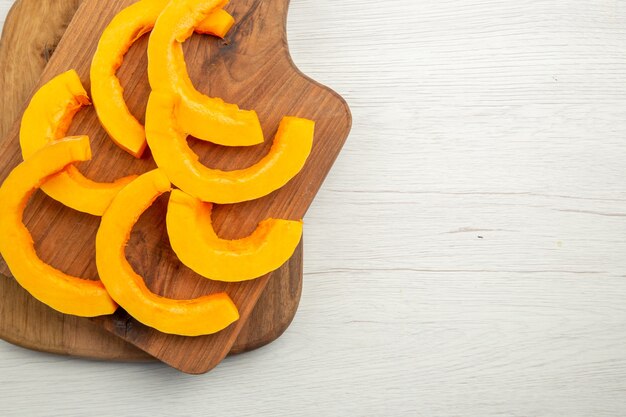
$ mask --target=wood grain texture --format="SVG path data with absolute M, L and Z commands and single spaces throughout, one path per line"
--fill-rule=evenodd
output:
M 237 29 L 224 42 L 197 36 L 185 45 L 191 75 L 200 89 L 258 111 L 268 138 L 272 137 L 281 115 L 297 115 L 317 120 L 314 151 L 303 172 L 285 188 L 255 202 L 218 207 L 214 216 L 218 232 L 229 238 L 248 234 L 263 217 L 301 218 L 342 145 L 350 126 L 349 113 L 345 104 L 335 93 L 307 79 L 293 67 L 286 49 L 284 23 L 288 1 L 280 0 L 269 2 L 240 1 L 237 7 L 230 10 L 238 21 Z M 138 272 L 147 277 L 148 285 L 157 293 L 175 298 L 185 298 L 226 290 L 239 307 L 241 319 L 226 330 L 214 335 L 193 338 L 164 335 L 138 323 L 121 310 L 112 317 L 95 319 L 97 324 L 172 366 L 190 373 L 200 373 L 212 368 L 230 351 L 239 352 L 266 344 L 282 333 L 294 316 L 263 309 L 249 324 L 247 320 L 269 279 L 283 278 L 283 282 L 265 301 L 294 314 L 300 292 L 299 282 L 288 275 L 301 273 L 301 251 L 277 273 L 251 282 L 232 284 L 209 282 L 181 266 L 168 246 L 164 227 L 165 199 L 160 199 L 140 220 L 133 232 L 127 255 Z M 96 276 L 93 260 L 93 236 L 99 219 L 69 211 L 39 193 L 30 203 L 25 218 L 38 246 L 38 251 L 45 260 L 69 273 L 81 276 Z M 75 68 L 84 78 L 100 32 L 113 15 L 132 1 L 113 1 L 108 4 L 89 0 L 82 4 L 66 32 L 71 39 L 84 38 L 87 46 L 77 55 L 73 42 L 61 41 L 44 72 L 41 82 L 69 68 Z M 117 167 L 126 172 L 141 172 L 153 166 L 150 159 L 135 161 L 113 146 L 99 126 L 93 111 L 87 110 L 78 115 L 71 130 L 90 134 L 95 157 L 85 168 L 89 175 L 111 180 L 105 175 L 120 175 Z M 127 89 L 130 106 L 138 115 L 145 104 L 148 88 L 145 78 L 145 49 L 147 36 L 129 51 L 120 76 Z M 208 164 L 229 169 L 248 165 L 268 151 L 270 139 L 264 145 L 243 151 L 203 145 L 196 149 Z M 14 129 L 8 140 L 3 143 L 4 175 L 18 158 Z M 124 358 L 121 353 L 115 350 L 102 355 L 108 358 Z M 45 309 L 38 317 L 44 319 L 55 313 Z M 91 25 L 97 13 L 100 27 L 93 29 Z M 238 345 L 233 345 L 241 330 L 245 335 Z M 70 349 L 80 354 L 74 336 Z M 11 325 L 23 322 L 8 316 Z M 87 355 L 95 351 L 94 346 L 88 346 Z M 283 296 L 291 297 L 283 304 L 279 304 Z M 52 225 L 44 218 L 56 218 Z M 66 335 L 69 323 L 63 323 Z M 130 358 L 136 358 L 136 352 L 130 352 Z
M 81 1 L 71 0 L 20 0 L 13 5 L 7 17 L 0 42 L 0 101 L 0 138 L 5 136 L 15 120 L 19 118 L 22 108 Z M 36 301 L 11 278 L 0 277 L 0 299 L 2 303 L 0 318 L 0 338 L 15 344 L 35 350 L 100 359 L 112 359 L 126 361 L 155 359 L 143 351 L 104 330 L 85 319 L 61 314 Z M 238 353 L 253 349 L 275 340 L 288 327 L 296 312 L 302 288 L 302 245 L 294 253 L 295 259 L 272 274 L 271 278 L 231 349 L 230 353 Z
M 177 374 L 161 364 L 101 364 L 38 354 L 0 344 L 1 409 L 4 414 L 55 417 L 129 414 L 145 417 L 172 415 L 294 416 L 527 417 L 614 417 L 626 415 L 626 135 L 626 2 L 607 0 L 443 0 L 396 0 L 384 3 L 372 0 L 291 0 L 288 23 L 289 48 L 296 64 L 306 73 L 340 92 L 350 103 L 354 119 L 352 134 L 305 218 L 307 226 L 303 296 L 295 320 L 284 335 L 266 348 L 225 359 L 219 367 L 199 379 Z

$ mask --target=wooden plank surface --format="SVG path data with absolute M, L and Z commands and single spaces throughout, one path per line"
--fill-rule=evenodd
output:
M 0 41 L 0 92 L 0 137 L 4 137 L 14 122 L 21 114 L 24 104 L 81 1 L 73 0 L 20 0 L 14 3 L 3 27 L 3 35 Z M 0 316 L 0 338 L 31 349 L 100 359 L 131 360 L 148 360 L 153 358 L 141 350 L 104 330 L 85 319 L 61 314 L 36 301 L 11 278 L 0 278 L 0 298 L 3 312 Z M 243 352 L 269 343 L 281 334 L 288 326 L 296 312 L 302 288 L 301 263 L 303 247 L 299 247 L 291 264 L 285 266 L 274 273 L 253 311 L 232 347 L 231 352 Z
M 294 322 L 281 338 L 261 350 L 228 358 L 217 368 L 200 379 L 178 375 L 160 364 L 120 365 L 37 355 L 5 344 L 0 346 L 1 409 L 7 415 L 64 416 L 125 414 L 131 403 L 134 415 L 337 416 L 613 417 L 626 415 L 626 277 L 626 115 L 626 5 L 623 1 L 397 0 L 383 4 L 372 0 L 292 0 L 288 22 L 289 49 L 299 69 L 341 93 L 351 105 L 355 125 L 348 141 L 305 219 L 307 226 L 303 297 Z
M 230 10 L 240 23 L 224 42 L 198 36 L 186 43 L 186 57 L 193 77 L 200 89 L 258 110 L 268 139 L 264 145 L 237 151 L 214 146 L 201 146 L 196 149 L 207 164 L 230 169 L 249 165 L 267 151 L 278 122 L 283 115 L 299 115 L 317 121 L 314 150 L 303 172 L 284 189 L 254 202 L 218 207 L 214 219 L 219 233 L 229 238 L 249 234 L 260 220 L 269 216 L 284 218 L 301 218 L 345 139 L 349 126 L 349 114 L 343 101 L 329 90 L 307 79 L 292 66 L 284 41 L 284 21 L 288 0 L 267 2 L 241 1 Z M 247 283 L 227 284 L 206 281 L 181 265 L 167 244 L 164 225 L 165 199 L 160 199 L 140 220 L 133 233 L 127 254 L 133 265 L 146 279 L 153 292 L 176 298 L 186 298 L 226 290 L 239 307 L 241 319 L 224 331 L 214 335 L 193 338 L 162 334 L 137 322 L 120 309 L 114 316 L 93 320 L 99 325 L 173 366 L 190 373 L 204 372 L 216 365 L 230 350 L 268 281 L 268 276 Z M 89 277 L 96 277 L 93 255 L 93 236 L 99 219 L 66 209 L 39 193 L 30 202 L 25 218 L 38 246 L 40 256 L 68 273 Z M 106 3 L 88 0 L 82 4 L 67 31 L 68 36 L 61 41 L 44 72 L 42 82 L 69 68 L 76 68 L 87 86 L 86 72 L 100 32 L 115 13 L 134 1 L 113 1 Z M 113 146 L 98 124 L 91 108 L 77 115 L 71 131 L 90 134 L 95 157 L 84 169 L 90 176 L 110 180 L 121 172 L 142 172 L 154 165 L 150 158 L 136 161 Z M 129 53 L 120 73 L 122 81 L 132 93 L 129 99 L 131 109 L 141 115 L 148 91 L 145 73 L 145 47 L 148 40 L 145 36 Z M 246 328 L 257 336 L 260 330 L 267 330 L 267 334 L 247 340 L 247 344 L 233 347 L 236 352 L 264 344 L 278 336 L 290 322 L 274 311 L 267 311 Z M 19 158 L 14 130 L 3 143 L 4 175 Z M 295 258 L 276 275 L 300 274 L 301 262 Z M 294 297 L 300 293 L 290 281 L 284 289 Z M 121 171 L 114 173 L 106 168 L 113 157 Z M 87 43 L 77 52 L 74 39 L 84 39 Z M 172 271 L 176 271 L 176 285 L 172 285 Z M 53 313 L 46 311 L 38 316 L 43 319 Z M 92 24 L 96 15 L 100 26 L 93 28 Z M 53 225 L 41 219 L 57 218 Z M 108 352 L 105 357 L 119 357 L 115 352 Z M 211 62 L 211 69 L 207 72 L 205 62 Z M 277 303 L 278 296 L 268 298 Z M 284 307 L 297 307 L 297 302 Z

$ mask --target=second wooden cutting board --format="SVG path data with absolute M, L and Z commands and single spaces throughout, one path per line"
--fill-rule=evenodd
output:
M 301 75 L 292 65 L 285 46 L 284 29 L 287 1 L 235 1 L 228 8 L 238 22 L 229 40 L 219 42 L 196 36 L 184 46 L 192 78 L 200 90 L 258 111 L 268 140 L 265 145 L 235 152 L 212 146 L 195 147 L 206 164 L 228 169 L 249 165 L 266 152 L 279 120 L 285 113 L 315 119 L 317 126 L 314 150 L 304 171 L 285 188 L 263 199 L 239 205 L 219 207 L 214 218 L 220 235 L 231 238 L 248 234 L 263 217 L 299 218 L 304 214 L 349 131 L 350 120 L 347 106 L 338 96 Z M 102 325 L 152 354 L 186 372 L 204 372 L 219 362 L 228 350 L 267 281 L 266 278 L 243 284 L 222 284 L 206 281 L 180 266 L 168 246 L 163 227 L 164 207 L 161 200 L 142 218 L 133 235 L 128 253 L 131 263 L 144 276 L 152 290 L 163 295 L 179 298 L 226 290 L 239 306 L 243 316 L 240 323 L 214 336 L 187 338 L 161 334 L 143 326 L 123 314 L 101 320 Z M 93 238 L 97 225 L 97 219 L 75 213 L 44 197 L 39 193 L 29 204 L 25 219 L 39 245 L 38 249 L 43 259 L 67 272 L 86 277 L 97 277 L 93 260 Z M 76 68 L 88 87 L 87 72 L 92 53 L 100 33 L 112 16 L 132 1 L 99 1 L 87 0 L 81 7 L 43 75 L 42 82 L 69 68 Z M 153 166 L 150 159 L 136 161 L 113 146 L 99 126 L 91 109 L 78 114 L 71 132 L 90 134 L 96 158 L 81 169 L 93 178 L 107 180 L 131 172 L 142 172 Z M 130 107 L 137 115 L 142 114 L 148 90 L 145 74 L 145 38 L 129 51 L 120 77 L 127 89 Z M 19 160 L 15 131 L 2 143 L 3 177 Z M 115 158 L 116 173 L 102 168 L 111 158 Z M 171 270 L 177 270 L 176 284 L 171 282 Z M 57 218 L 52 225 L 37 220 Z M 208 363 L 199 359 L 208 355 L 215 359 Z M 46 233 L 49 239 L 38 241 Z

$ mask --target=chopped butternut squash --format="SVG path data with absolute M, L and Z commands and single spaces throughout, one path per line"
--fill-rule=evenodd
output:
M 260 198 L 282 187 L 302 169 L 311 151 L 314 133 L 314 121 L 293 117 L 283 117 L 269 153 L 257 163 L 245 169 L 226 171 L 208 168 L 200 163 L 197 156 L 186 142 L 187 135 L 178 127 L 175 115 L 179 99 L 166 93 L 152 92 L 149 99 L 146 117 L 146 136 L 156 163 L 168 177 L 172 183 L 187 193 L 204 201 L 220 204 L 235 203 Z
M 36 253 L 31 235 L 22 221 L 23 211 L 30 197 L 48 178 L 61 171 L 71 163 L 90 159 L 91 155 L 89 140 L 86 136 L 66 138 L 47 145 L 29 156 L 10 173 L 0 188 L 0 252 L 11 272 L 19 284 L 38 300 L 63 313 L 87 317 L 111 314 L 116 310 L 117 306 L 111 298 L 100 281 L 83 279 L 68 275 L 43 262 Z
M 142 213 L 151 205 L 158 196 L 170 190 L 171 185 L 164 172 L 157 168 L 142 175 L 132 182 L 119 193 L 105 213 L 96 237 L 96 261 L 99 274 L 108 292 L 129 314 L 142 323 L 165 333 L 194 336 L 214 333 L 223 329 L 239 318 L 238 310 L 228 295 L 224 293 L 213 294 L 189 300 L 177 300 L 165 298 L 150 292 L 141 276 L 136 273 L 125 257 L 125 248 L 133 226 Z
M 223 5 L 223 0 L 177 0 L 169 2 L 158 18 L 151 34 L 148 47 L 148 76 L 152 90 L 180 97 L 181 105 L 178 110 L 177 118 L 182 128 L 192 136 L 221 145 L 230 146 L 248 146 L 263 143 L 263 135 L 256 111 L 239 109 L 237 105 L 225 103 L 222 99 L 209 97 L 196 90 L 188 75 L 182 48 L 182 44 L 193 32 L 194 28 Z
M 299 243 L 302 233 L 302 222 L 276 219 L 265 219 L 250 236 L 236 240 L 219 239 L 214 230 L 211 222 L 212 204 L 203 202 L 178 190 L 173 190 L 169 200 L 167 215 L 167 228 L 171 246 L 181 262 L 202 276 L 213 280 L 235 282 L 258 278 L 278 268 L 290 258 Z
M 25 160 L 51 142 L 57 141 L 65 136 L 75 115 L 83 106 L 91 104 L 78 75 L 73 69 L 57 76 L 42 86 L 33 96 L 22 117 L 20 129 L 20 146 Z M 52 198 L 73 209 L 100 217 L 118 191 L 132 180 L 134 176 L 121 178 L 112 183 L 97 182 L 87 178 L 74 165 L 70 165 L 41 185 L 41 189 Z
M 104 30 L 93 58 L 90 72 L 92 97 L 98 117 L 111 138 L 120 147 L 136 157 L 141 157 L 145 149 L 146 144 L 144 126 L 130 113 L 123 95 L 124 90 L 116 74 L 123 61 L 124 56 L 133 43 L 143 35 L 151 31 L 159 15 L 170 0 L 140 0 L 118 13 Z M 220 8 L 216 8 L 201 21 L 196 28 L 196 32 L 210 34 L 220 37 L 224 37 L 235 21 L 230 14 Z

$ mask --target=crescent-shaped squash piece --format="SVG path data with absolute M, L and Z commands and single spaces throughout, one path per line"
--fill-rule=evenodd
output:
M 82 107 L 90 103 L 87 94 L 82 85 L 79 76 L 73 69 L 57 76 L 42 86 L 33 96 L 22 117 L 20 129 L 20 142 L 23 158 L 26 159 L 50 143 L 65 137 L 74 116 Z M 135 176 L 121 178 L 111 183 L 102 183 L 91 180 L 82 175 L 74 165 L 69 165 L 65 169 L 49 179 L 46 183 L 42 184 L 41 189 L 52 198 L 73 209 L 97 216 L 101 216 L 119 190 L 132 180 Z
M 178 98 L 159 92 L 152 92 L 149 98 L 146 116 L 146 135 L 156 164 L 165 172 L 172 183 L 185 192 L 203 201 L 221 204 L 235 203 L 260 198 L 283 186 L 302 169 L 311 151 L 314 133 L 314 121 L 295 117 L 284 117 L 280 124 L 272 146 L 268 154 L 255 164 L 245 169 L 226 171 L 208 168 L 200 163 L 197 156 L 188 145 L 185 133 L 177 126 L 175 116 Z
M 238 310 L 228 295 L 224 293 L 214 294 L 188 300 L 176 300 L 162 297 L 151 292 L 145 284 L 143 278 L 134 271 L 125 256 L 125 248 L 133 226 L 142 213 L 151 205 L 158 196 L 170 190 L 171 184 L 163 172 L 157 168 L 140 176 L 119 193 L 104 214 L 96 239 L 96 259 L 98 271 L 102 281 L 112 297 L 132 316 L 142 323 L 165 333 L 194 336 L 214 333 L 223 329 L 239 318 Z
M 22 221 L 23 211 L 31 195 L 52 175 L 61 171 L 71 163 L 90 159 L 91 155 L 88 136 L 67 138 L 48 145 L 31 155 L 11 172 L 0 187 L 0 252 L 12 274 L 21 286 L 37 299 L 56 310 L 66 314 L 88 317 L 111 314 L 116 310 L 117 306 L 108 294 L 101 282 L 74 277 L 66 274 L 45 263 L 37 256 L 31 235 Z
M 146 144 L 144 126 L 130 113 L 123 95 L 124 90 L 116 74 L 123 61 L 124 56 L 132 44 L 144 34 L 151 31 L 159 15 L 170 0 L 141 0 L 124 9 L 113 18 L 102 34 L 92 61 L 90 73 L 92 98 L 100 122 L 114 142 L 123 149 L 136 157 L 141 157 L 145 149 Z M 222 9 L 218 7 L 196 26 L 196 32 L 210 34 L 223 38 L 234 23 L 232 16 Z
M 148 75 L 152 90 L 161 91 L 181 97 L 181 104 L 177 117 L 180 125 L 189 134 L 200 139 L 227 146 L 247 146 L 263 143 L 263 134 L 256 111 L 239 109 L 237 105 L 229 104 L 218 98 L 211 98 L 197 91 L 189 78 L 183 53 L 182 44 L 193 32 L 194 28 L 208 16 L 221 6 L 223 0 L 176 0 L 168 3 L 156 22 L 149 40 L 148 51 Z
M 170 195 L 167 214 L 167 229 L 171 246 L 181 262 L 202 276 L 214 280 L 230 282 L 237 282 L 257 278 L 277 269 L 291 257 L 301 238 L 302 232 L 302 222 L 276 219 L 269 219 L 262 221 L 254 232 L 248 237 L 236 240 L 219 239 L 214 230 L 211 222 L 212 204 L 203 202 L 175 188 Z

